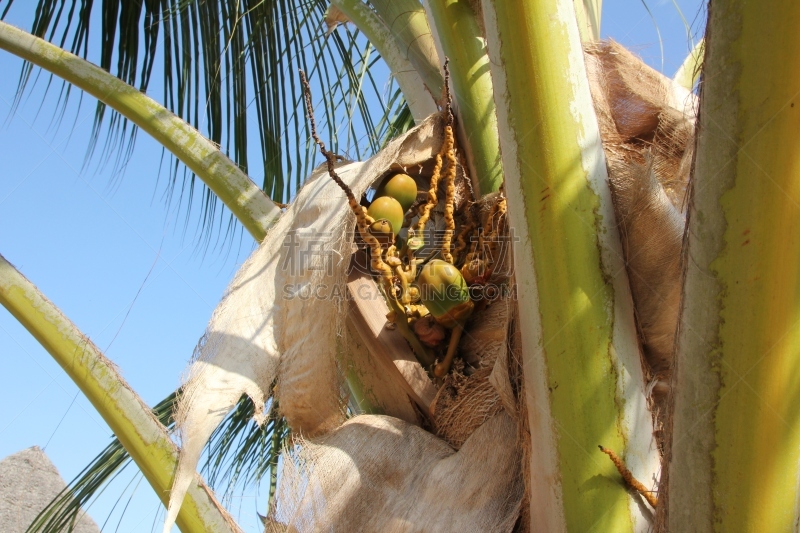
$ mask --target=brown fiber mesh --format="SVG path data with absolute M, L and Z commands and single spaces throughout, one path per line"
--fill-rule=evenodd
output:
M 593 43 L 586 48 L 587 69 L 607 161 L 609 176 L 624 252 L 644 358 L 656 438 L 662 447 L 666 436 L 663 432 L 670 370 L 673 358 L 674 339 L 680 305 L 681 247 L 685 222 L 684 215 L 693 149 L 696 97 L 646 65 L 632 53 L 613 41 Z
M 511 417 L 517 413 L 517 400 L 509 377 L 508 360 L 509 325 L 514 303 L 507 293 L 509 284 L 510 248 L 504 238 L 507 234 L 506 224 L 499 224 L 501 246 L 497 247 L 498 260 L 493 274 L 481 294 L 483 299 L 478 299 L 475 310 L 465 326 L 465 330 L 459 345 L 459 355 L 462 361 L 457 362 L 452 372 L 446 376 L 431 407 L 435 433 L 456 449 L 460 448 L 469 436 L 488 419 L 505 409 Z M 494 195 L 481 201 L 478 211 L 483 219 L 496 199 Z
M 645 153 L 651 155 L 652 169 L 673 205 L 680 210 L 683 204 L 688 180 L 694 127 L 695 96 L 643 63 L 638 57 L 614 41 L 601 41 L 586 46 L 587 67 L 596 111 L 607 158 L 644 161 Z
M 483 368 L 468 376 L 456 371 L 447 376 L 436 397 L 431 407 L 433 413 L 436 434 L 449 443 L 454 449 L 458 450 L 470 435 L 487 420 L 503 410 L 503 405 L 497 392 L 489 381 L 489 376 L 492 371 L 491 367 Z

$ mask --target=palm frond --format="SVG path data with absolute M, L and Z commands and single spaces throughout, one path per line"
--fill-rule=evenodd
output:
M 390 101 L 388 108 L 392 110 L 394 102 L 399 100 L 400 106 L 399 111 L 394 116 L 385 118 L 388 123 L 382 142 L 382 147 L 384 147 L 392 140 L 413 128 L 415 124 L 414 118 L 410 109 L 404 102 L 401 91 L 398 89 Z
M 207 446 L 207 459 L 201 471 L 208 483 L 212 486 L 224 505 L 228 505 L 239 490 L 259 484 L 266 475 L 270 474 L 269 496 L 267 510 L 277 487 L 277 465 L 284 444 L 289 437 L 290 431 L 284 418 L 279 415 L 276 401 L 272 398 L 267 422 L 260 428 L 253 420 L 254 405 L 248 397 L 244 396 L 226 420 L 212 435 Z
M 684 14 L 682 9 L 678 4 L 676 0 L 671 0 L 674 7 L 682 22 L 686 32 L 687 43 L 690 50 L 692 50 L 695 46 L 695 41 L 693 36 L 691 27 Z
M 210 486 L 223 495 L 226 504 L 240 490 L 259 484 L 266 475 L 270 475 L 269 501 L 264 503 L 266 510 L 274 494 L 276 485 L 278 458 L 289 433 L 285 420 L 277 412 L 277 405 L 271 408 L 268 423 L 261 427 L 251 421 L 255 406 L 249 398 L 243 396 L 236 407 L 212 436 L 208 446 L 205 464 L 202 469 Z M 118 477 L 131 463 L 130 457 L 117 438 L 113 438 L 110 444 L 80 472 L 39 514 L 27 529 L 25 533 L 57 533 L 71 530 L 83 513 L 112 481 Z M 180 390 L 170 394 L 153 408 L 153 413 L 164 426 L 170 429 L 174 429 L 174 411 Z M 124 496 L 125 491 L 120 492 L 120 501 Z
M 163 68 L 163 104 L 203 132 L 246 172 L 261 182 L 264 189 L 276 202 L 289 202 L 314 165 L 316 154 L 303 117 L 297 71 L 301 67 L 309 76 L 314 94 L 321 98 L 319 123 L 335 150 L 363 159 L 378 150 L 391 124 L 386 118 L 401 111 L 398 100 L 392 110 L 384 89 L 389 73 L 373 46 L 353 27 L 345 24 L 328 36 L 324 22 L 327 0 L 245 0 L 233 3 L 222 0 L 104 0 L 95 3 L 82 0 L 38 0 L 31 32 L 94 62 L 147 93 L 158 64 Z M 99 104 L 96 109 L 87 157 L 95 153 L 123 168 L 131 155 L 136 138 L 136 126 Z M 166 202 L 177 201 L 186 214 L 196 198 L 194 176 L 175 162 L 170 163 Z M 202 223 L 204 234 L 231 227 L 212 192 L 201 187 Z M 32 65 L 26 65 L 20 75 L 17 103 L 31 81 Z M 99 51 L 92 48 L 97 30 L 90 31 L 90 19 L 100 11 Z M 61 88 L 58 105 L 63 110 L 70 95 L 69 87 Z M 10 0 L 1 13 L 4 17 L 14 3 Z M 251 155 L 254 148 L 260 153 L 257 159 Z
M 659 70 L 663 72 L 664 68 L 664 47 L 660 29 L 658 22 L 656 18 L 650 9 L 646 1 L 647 0 L 640 0 L 643 6 L 647 12 L 653 24 L 657 34 L 660 50 L 661 63 L 661 67 Z
M 130 457 L 117 438 L 113 438 L 111 443 L 76 476 L 37 516 L 25 533 L 53 533 L 70 530 L 80 516 L 82 509 L 87 507 L 94 498 L 99 495 L 103 488 L 126 468 L 132 462 Z M 174 407 L 179 391 L 172 393 L 153 408 L 153 413 L 163 425 L 171 428 L 174 424 Z

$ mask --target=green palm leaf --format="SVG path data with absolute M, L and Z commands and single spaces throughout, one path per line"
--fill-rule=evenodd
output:
M 284 419 L 277 414 L 276 406 L 271 409 L 268 422 L 261 428 L 252 421 L 254 406 L 250 398 L 242 397 L 236 407 L 212 436 L 207 447 L 206 461 L 202 469 L 209 484 L 226 504 L 238 493 L 251 486 L 259 484 L 266 475 L 270 476 L 269 501 L 273 499 L 277 484 L 277 466 L 280 453 L 289 436 L 289 431 Z M 71 530 L 82 514 L 109 484 L 131 464 L 131 458 L 117 438 L 113 438 L 109 445 L 88 464 L 39 514 L 27 529 L 25 533 L 54 533 Z M 170 394 L 153 408 L 153 412 L 159 421 L 169 429 L 174 429 L 174 410 L 180 390 Z M 270 503 L 264 501 L 264 508 L 268 510 Z
M 27 529 L 28 533 L 69 531 L 80 516 L 82 508 L 86 508 L 105 486 L 124 470 L 131 462 L 131 458 L 117 438 L 113 438 L 111 443 L 80 472 L 40 513 Z M 174 426 L 173 411 L 177 393 L 173 393 L 153 407 L 153 413 L 163 425 L 170 427 Z
M 315 163 L 316 156 L 302 112 L 302 96 L 296 73 L 300 67 L 309 75 L 314 93 L 321 96 L 319 121 L 322 134 L 332 140 L 332 148 L 359 160 L 376 152 L 387 135 L 397 134 L 389 117 L 403 113 L 405 100 L 384 89 L 389 74 L 375 48 L 354 28 L 347 25 L 327 36 L 323 21 L 327 7 L 326 0 L 245 0 L 236 3 L 219 0 L 103 0 L 97 3 L 74 0 L 38 0 L 31 32 L 86 58 L 91 40 L 97 32 L 89 23 L 99 9 L 101 22 L 98 65 L 143 91 L 148 91 L 157 63 L 163 67 L 163 102 L 168 108 L 202 131 L 246 172 L 260 182 L 273 201 L 289 202 Z M 116 168 L 124 167 L 132 152 L 137 128 L 126 120 L 98 103 L 87 157 L 98 151 L 104 160 L 112 158 Z M 168 201 L 182 201 L 181 195 L 188 195 L 182 211 L 187 214 L 194 200 L 194 176 L 175 161 L 169 165 Z M 231 221 L 224 225 L 223 211 L 212 192 L 202 186 L 203 232 L 208 238 L 212 227 L 234 229 Z M 17 103 L 30 83 L 34 67 L 27 64 L 20 75 Z M 61 88 L 58 105 L 63 110 L 70 96 L 69 86 Z M 0 15 L 5 16 L 14 1 L 10 0 Z

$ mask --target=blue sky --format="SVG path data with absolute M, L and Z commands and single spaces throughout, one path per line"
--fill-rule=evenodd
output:
M 184 232 L 184 215 L 165 205 L 166 175 L 159 172 L 162 156 L 159 145 L 140 133 L 133 156 L 123 176 L 112 174 L 112 165 L 98 168 L 99 157 L 84 165 L 84 157 L 94 112 L 94 99 L 85 96 L 79 111 L 75 95 L 60 128 L 53 127 L 57 89 L 43 101 L 45 74 L 12 114 L 20 61 L 6 52 L 0 52 L 0 231 L 0 252 L 33 282 L 100 347 L 150 406 L 176 388 L 188 359 L 228 281 L 254 246 L 247 234 L 225 249 L 198 250 L 194 231 L 199 225 L 196 212 L 189 215 L 188 232 Z M 109 441 L 110 430 L 61 369 L 9 313 L 0 308 L 0 458 L 35 444 L 44 448 L 67 481 L 77 474 Z M 661 48 L 653 20 L 640 0 L 605 0 L 602 31 L 640 54 L 652 67 L 662 70 Z M 699 0 L 650 0 L 647 5 L 658 23 L 663 45 L 663 71 L 672 76 L 689 50 L 686 29 L 674 5 L 679 5 L 696 36 L 705 21 Z M 135 493 L 118 532 L 149 531 L 162 520 L 161 507 L 148 484 L 134 482 L 127 490 Z M 112 513 L 106 529 L 115 530 L 121 509 L 112 510 L 117 496 L 133 476 L 123 474 L 89 511 L 100 525 Z M 264 511 L 266 496 L 253 493 L 234 501 L 232 511 L 246 531 L 258 531 L 255 510 Z M 16 2 L 6 21 L 29 29 L 34 1 Z M 151 82 L 151 93 L 158 100 L 162 91 L 158 80 Z

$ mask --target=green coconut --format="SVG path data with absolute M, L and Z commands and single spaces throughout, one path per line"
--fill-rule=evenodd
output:
M 442 260 L 434 259 L 426 264 L 421 271 L 417 281 L 420 291 L 420 297 L 422 302 L 440 325 L 451 328 L 466 320 L 472 312 L 474 305 L 470 298 L 467 284 L 459 270 L 453 265 Z
M 415 180 L 409 176 L 401 173 L 393 176 L 383 183 L 378 191 L 378 195 L 384 195 L 389 196 L 397 200 L 400 204 L 404 212 L 409 209 L 416 199 L 417 195 L 417 186 Z
M 372 202 L 367 211 L 368 215 L 377 221 L 384 220 L 388 221 L 395 236 L 397 236 L 403 224 L 405 211 L 397 200 L 389 196 L 382 196 L 377 198 Z

